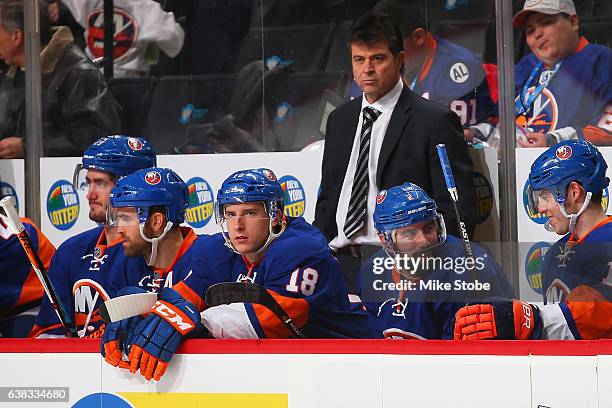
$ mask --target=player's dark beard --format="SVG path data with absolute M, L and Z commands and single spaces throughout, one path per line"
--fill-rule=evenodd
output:
M 142 256 L 146 258 L 150 257 L 151 251 L 151 244 L 141 239 L 141 238 L 136 241 L 131 240 L 126 237 L 125 241 L 130 245 L 124 248 L 126 256 Z
M 95 212 L 94 210 L 90 209 L 89 218 L 93 221 L 97 223 L 104 223 L 106 220 L 106 215 L 104 212 L 100 213 L 101 212 Z

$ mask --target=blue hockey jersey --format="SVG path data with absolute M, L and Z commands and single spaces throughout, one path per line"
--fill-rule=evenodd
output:
M 413 91 L 427 99 L 435 101 L 447 106 L 459 116 L 463 128 L 483 121 L 496 114 L 496 106 L 492 99 L 488 84 L 482 64 L 472 52 L 447 40 L 439 38 L 431 39 L 435 52 L 432 59 L 427 59 L 418 77 L 414 82 Z
M 42 286 L 32 267 L 30 262 L 21 245 L 17 236 L 8 225 L 8 220 L 0 214 L 0 320 L 17 315 L 22 312 L 38 306 L 43 296 Z M 28 218 L 21 218 L 25 228 L 29 235 L 34 249 L 41 260 L 45 269 L 48 269 L 52 257 L 55 252 L 55 248 L 39 229 Z M 0 324 L 0 334 L 4 337 L 24 336 L 31 327 L 33 322 L 29 320 L 29 327 L 24 329 L 24 333 L 16 329 L 15 321 L 8 324 Z
M 593 126 L 612 132 L 612 58 L 612 52 L 608 47 L 591 44 L 582 36 L 575 52 L 561 62 L 559 66 L 546 68 L 532 53 L 519 60 L 515 68 L 515 85 L 517 124 L 532 132 L 548 133 L 554 130 L 570 126 L 580 133 L 585 126 Z
M 465 253 L 461 241 L 453 236 L 448 236 L 445 243 L 433 249 L 428 259 L 433 260 L 441 259 L 439 263 L 431 262 L 432 267 L 425 268 L 429 271 L 421 280 L 402 280 L 396 270 L 377 267 L 383 264 L 385 259 L 391 260 L 384 250 L 380 250 L 364 264 L 360 270 L 360 297 L 368 312 L 369 320 L 376 337 L 414 339 L 452 339 L 453 335 L 454 316 L 457 310 L 465 305 L 466 301 L 478 297 L 502 296 L 508 298 L 513 298 L 513 290 L 506 277 L 492 257 L 477 245 L 472 244 L 475 261 L 474 268 L 478 282 L 482 285 L 489 284 L 488 290 L 483 286 L 468 286 L 475 283 L 472 273 L 465 268 Z M 399 289 L 382 283 L 390 283 L 403 285 Z
M 202 252 L 193 266 L 193 274 L 187 279 L 173 287 L 201 310 L 206 308 L 203 298 L 210 284 L 224 282 L 250 282 L 264 286 L 292 318 L 308 338 L 366 338 L 371 337 L 366 315 L 360 305 L 350 303 L 339 264 L 332 255 L 320 231 L 301 218 L 289 218 L 287 227 L 283 234 L 270 244 L 262 261 L 257 264 L 251 264 L 244 258 L 226 247 L 223 237 L 220 233 L 209 238 L 202 246 Z M 259 338 L 287 338 L 291 335 L 284 325 L 272 312 L 260 305 L 245 303 L 246 313 Z
M 542 266 L 542 282 L 544 290 L 544 303 L 559 303 L 565 301 L 570 293 L 581 285 L 593 288 L 609 301 L 612 301 L 612 276 L 611 272 L 612 252 L 612 217 L 597 225 L 578 241 L 569 241 L 569 233 L 550 247 L 545 256 Z
M 117 295 L 118 291 L 127 286 L 138 286 L 149 292 L 158 292 L 165 287 L 170 287 L 187 276 L 190 270 L 191 256 L 198 251 L 192 248 L 197 237 L 191 228 L 181 227 L 183 241 L 172 263 L 165 270 L 150 268 L 142 256 L 130 257 L 125 255 L 120 239 L 107 245 L 104 227 L 98 227 L 72 237 L 61 245 L 51 263 L 50 276 L 67 311 L 73 317 L 81 337 L 99 337 L 103 334 L 104 326 L 99 315 L 99 308 L 102 302 Z M 35 326 L 31 333 L 32 338 L 44 333 L 49 334 L 60 335 L 64 332 L 54 311 L 48 301 L 44 301 Z

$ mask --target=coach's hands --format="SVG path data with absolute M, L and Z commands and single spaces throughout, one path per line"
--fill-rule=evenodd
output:
M 501 298 L 490 298 L 479 304 L 472 304 L 461 308 L 455 313 L 454 340 L 508 339 L 524 340 L 529 339 L 540 339 L 542 331 L 542 322 L 539 310 L 536 306 L 520 301 Z
M 192 331 L 201 325 L 201 318 L 195 306 L 184 298 L 177 292 L 170 288 L 164 288 L 160 299 L 153 306 L 148 316 L 141 321 L 136 328 L 129 354 L 130 366 L 130 372 L 136 373 L 139 368 L 141 373 L 147 380 L 154 379 L 158 382 L 166 370 L 169 362 L 185 335 Z

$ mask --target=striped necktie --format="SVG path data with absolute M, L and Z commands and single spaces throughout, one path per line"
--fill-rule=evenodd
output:
M 365 225 L 367 212 L 367 201 L 369 178 L 369 157 L 371 133 L 374 121 L 378 118 L 381 112 L 371 107 L 365 107 L 363 110 L 363 120 L 361 132 L 359 154 L 356 169 L 354 175 L 352 188 L 346 221 L 345 220 L 344 231 L 347 238 L 352 236 Z

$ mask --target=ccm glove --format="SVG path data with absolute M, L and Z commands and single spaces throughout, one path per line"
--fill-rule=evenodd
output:
M 184 298 L 177 292 L 170 288 L 164 288 L 161 295 L 161 299 L 155 303 L 147 317 L 139 323 L 135 330 L 134 340 L 131 346 L 129 356 L 131 373 L 135 373 L 140 368 L 140 374 L 148 380 L 154 378 L 157 382 L 164 374 L 170 360 L 183 339 L 188 333 L 201 326 L 201 318 L 195 306 Z
M 482 303 L 468 305 L 458 310 L 455 315 L 454 334 L 454 340 L 507 339 L 525 340 L 542 338 L 542 320 L 537 306 L 522 301 L 500 298 L 489 298 Z
M 106 362 L 116 367 L 125 368 L 129 368 L 129 363 L 127 360 L 127 355 L 129 352 L 129 347 L 134 336 L 134 328 L 143 320 L 143 316 L 135 316 L 115 322 L 111 322 L 106 325 L 103 335 L 101 345 L 101 353 Z M 118 296 L 120 296 L 147 292 L 139 287 L 127 287 L 122 289 L 118 292 Z

